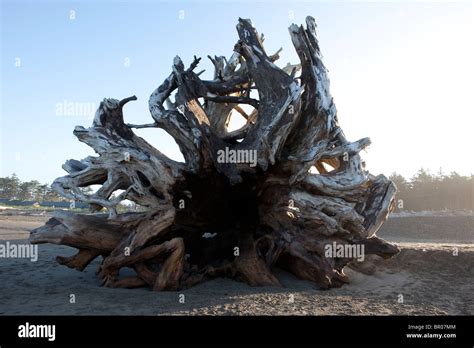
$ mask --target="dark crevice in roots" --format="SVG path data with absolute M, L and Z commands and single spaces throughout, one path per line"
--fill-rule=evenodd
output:
M 249 234 L 256 239 L 256 231 L 259 224 L 258 213 L 258 193 L 261 186 L 255 176 L 245 175 L 243 182 L 232 186 L 225 175 L 217 175 L 205 177 L 200 177 L 189 175 L 183 186 L 177 188 L 173 203 L 177 210 L 176 217 L 176 223 L 181 229 L 174 234 L 183 238 L 186 249 L 188 263 L 204 266 L 213 262 L 219 262 L 220 260 L 233 261 L 235 257 L 236 246 L 240 251 L 242 235 Z

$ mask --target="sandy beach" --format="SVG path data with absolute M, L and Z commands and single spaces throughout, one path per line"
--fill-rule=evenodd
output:
M 282 270 L 276 272 L 284 287 L 253 287 L 228 279 L 217 279 L 180 292 L 153 292 L 148 289 L 113 289 L 100 287 L 99 280 L 95 275 L 100 259 L 96 259 L 84 272 L 79 272 L 57 264 L 54 259 L 59 255 L 66 256 L 74 254 L 75 249 L 62 246 L 43 244 L 38 246 L 38 261 L 34 262 L 24 258 L 0 258 L 0 314 L 5 315 L 393 315 L 445 315 L 474 315 L 474 216 L 420 216 L 389 219 L 377 235 L 398 244 L 402 250 L 395 258 L 386 261 L 379 258 L 368 258 L 355 269 L 345 269 L 351 279 L 351 283 L 339 289 L 319 290 L 313 284 L 298 279 Z M 0 243 L 26 243 L 30 230 L 43 224 L 48 218 L 47 213 L 12 211 L 3 210 L 0 214 Z M 184 303 L 179 302 L 180 294 L 184 294 Z M 75 303 L 71 303 L 70 298 L 75 298 Z

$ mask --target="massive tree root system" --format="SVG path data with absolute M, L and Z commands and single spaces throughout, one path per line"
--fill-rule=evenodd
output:
M 398 253 L 398 248 L 378 238 L 376 232 L 393 207 L 396 188 L 384 175 L 374 176 L 367 172 L 358 153 L 370 144 L 368 137 L 350 143 L 339 126 L 326 69 L 322 62 L 314 18 L 308 17 L 305 26 L 292 25 L 288 30 L 301 63 L 280 68 L 275 63 L 279 54 L 268 55 L 263 46 L 263 40 L 249 20 L 239 19 L 237 30 L 239 39 L 230 58 L 210 57 L 215 67 L 214 80 L 201 80 L 196 70 L 201 58 L 196 58 L 187 69 L 179 57 L 174 60 L 171 73 L 150 96 L 149 108 L 153 122 L 142 125 L 125 124 L 123 113 L 124 104 L 137 98 L 103 99 L 90 128 L 76 127 L 74 133 L 78 139 L 93 148 L 98 155 L 80 160 L 69 160 L 62 166 L 69 174 L 54 181 L 53 188 L 69 199 L 88 203 L 93 214 L 76 214 L 72 212 L 58 212 L 43 226 L 31 232 L 30 243 L 53 243 L 71 246 L 79 250 L 73 257 L 57 257 L 58 263 L 81 271 L 95 258 L 101 256 L 103 260 L 98 273 L 106 287 L 131 287 L 148 286 L 155 290 L 173 290 L 184 289 L 216 277 L 229 277 L 253 285 L 281 285 L 271 269 L 280 267 L 323 288 L 338 287 L 349 281 L 343 270 L 357 255 L 328 254 L 328 247 L 363 246 L 364 253 L 390 257 Z M 133 128 L 162 128 L 175 139 L 185 159 L 184 163 L 173 161 L 134 133 Z M 238 130 L 228 131 L 229 118 L 237 112 L 247 119 L 246 124 Z M 124 200 L 134 201 L 142 210 L 118 214 L 117 205 Z M 120 277 L 119 272 L 124 267 L 132 268 L 137 275 L 130 278 Z M 92 185 L 102 185 L 94 194 L 87 194 L 81 189 Z

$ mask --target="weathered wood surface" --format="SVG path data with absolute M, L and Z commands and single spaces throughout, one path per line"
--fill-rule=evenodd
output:
M 393 208 L 396 188 L 384 175 L 374 176 L 368 173 L 358 153 L 370 144 L 368 137 L 351 143 L 347 140 L 338 123 L 336 107 L 330 92 L 327 71 L 322 61 L 313 17 L 307 17 L 305 26 L 292 25 L 288 30 L 301 63 L 280 68 L 275 64 L 279 52 L 268 56 L 263 45 L 263 40 L 249 20 L 239 19 L 237 30 L 239 39 L 230 58 L 210 57 L 215 69 L 214 80 L 201 80 L 195 70 L 201 58 L 195 58 L 187 69 L 179 57 L 174 58 L 171 75 L 150 95 L 149 108 L 153 123 L 132 126 L 124 121 L 123 108 L 134 96 L 121 100 L 103 99 L 90 128 L 76 127 L 74 133 L 80 141 L 92 147 L 99 156 L 67 161 L 63 167 L 69 174 L 54 181 L 53 188 L 68 199 L 88 203 L 94 215 L 79 215 L 68 212 L 59 212 L 43 226 L 31 232 L 30 243 L 53 243 L 78 248 L 77 256 L 56 258 L 59 263 L 81 271 L 98 256 L 103 258 L 99 273 L 105 286 L 114 287 L 148 286 L 155 290 L 174 290 L 186 288 L 215 277 L 230 277 L 253 285 L 281 285 L 271 270 L 281 267 L 324 288 L 338 287 L 349 281 L 343 270 L 357 256 L 327 257 L 327 247 L 336 244 L 340 246 L 363 246 L 365 253 L 391 258 L 399 248 L 376 237 L 376 232 Z M 133 132 L 133 128 L 162 128 L 174 138 L 184 156 L 185 164 L 171 160 Z M 248 120 L 241 129 L 229 132 L 227 128 L 232 112 L 237 112 Z M 133 201 L 145 211 L 118 214 L 117 205 L 125 199 Z M 221 159 L 223 151 L 244 156 L 244 163 Z M 119 272 L 124 266 L 135 269 L 136 277 L 121 278 Z M 80 189 L 92 185 L 102 185 L 94 194 L 86 194 Z M 255 111 L 248 113 L 241 107 L 247 103 Z M 258 91 L 258 99 L 251 97 L 251 90 Z M 309 172 L 313 166 L 319 173 Z M 176 100 L 169 100 L 173 92 Z M 120 195 L 111 197 L 119 189 Z

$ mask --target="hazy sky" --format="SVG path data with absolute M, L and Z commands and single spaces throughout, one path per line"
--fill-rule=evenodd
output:
M 299 62 L 287 33 L 290 23 L 302 24 L 307 14 L 316 18 L 321 48 L 331 81 L 331 90 L 337 106 L 340 123 L 349 141 L 369 136 L 373 144 L 363 155 L 371 172 L 389 174 L 395 170 L 410 178 L 421 166 L 436 172 L 441 166 L 446 173 L 455 170 L 466 175 L 473 173 L 473 72 L 474 14 L 472 2 L 392 2 L 224 1 L 16 1 L 1 1 L 1 70 L 0 177 L 16 173 L 23 180 L 36 179 L 44 183 L 64 174 L 60 166 L 69 158 L 80 159 L 93 154 L 93 150 L 78 141 L 71 133 L 76 125 L 90 126 L 93 113 L 104 97 L 122 98 L 136 94 L 139 100 L 124 107 L 127 123 L 149 123 L 148 96 L 170 74 L 173 57 L 178 54 L 188 65 L 194 55 L 203 57 L 200 67 L 206 69 L 207 79 L 213 75 L 207 54 L 230 56 L 238 38 L 235 28 L 238 17 L 251 18 L 260 33 L 264 32 L 266 52 L 273 53 L 280 47 L 284 48 L 279 66 Z M 163 130 L 149 129 L 137 132 L 173 159 L 181 159 L 177 145 Z M 72 115 L 61 109 L 67 103 L 78 103 Z

